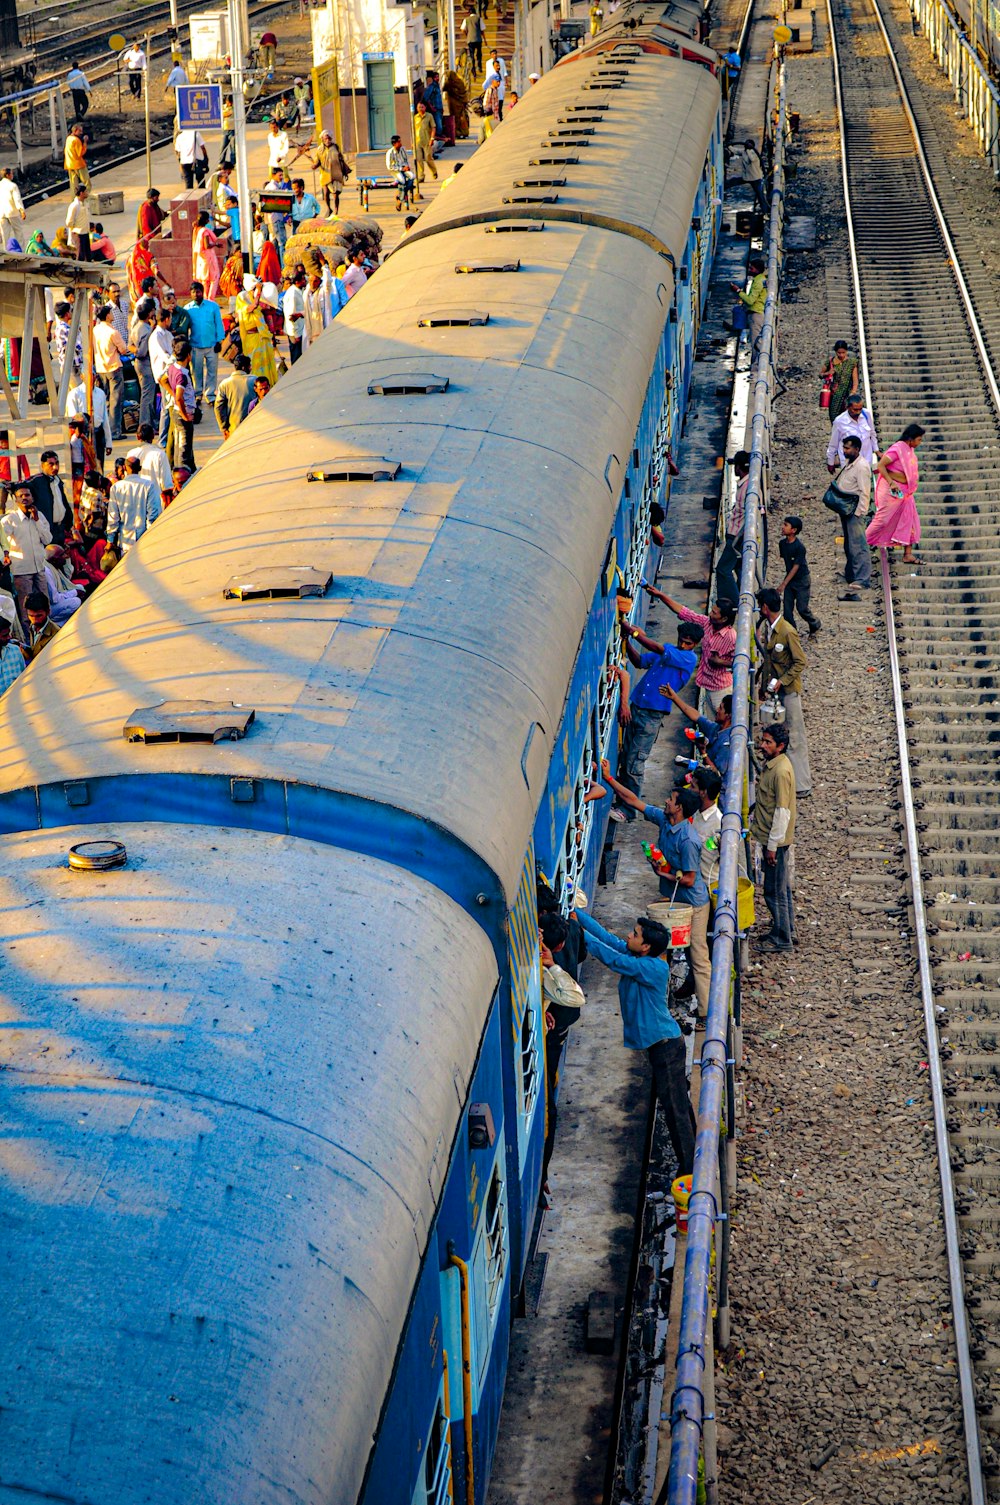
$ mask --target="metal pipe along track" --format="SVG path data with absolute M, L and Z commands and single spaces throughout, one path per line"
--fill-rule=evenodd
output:
M 881 558 L 901 779 L 901 792 L 933 1106 L 971 1505 L 1000 1499 L 994 1444 L 1000 1429 L 1000 1347 L 992 1333 L 1000 1313 L 1000 1171 L 989 1164 L 1000 1132 L 1000 880 L 996 870 L 1000 803 L 995 756 L 1000 744 L 1000 711 L 994 696 L 1000 661 L 1000 594 L 992 581 L 1000 559 L 1000 396 L 988 347 L 932 175 L 916 118 L 877 1 L 827 0 L 841 128 L 843 178 L 864 387 L 875 403 L 883 448 L 912 420 L 926 425 L 920 496 L 923 535 L 918 568 Z

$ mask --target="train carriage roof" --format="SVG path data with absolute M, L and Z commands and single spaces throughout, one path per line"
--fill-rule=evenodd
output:
M 568 219 L 609 227 L 644 240 L 679 266 L 690 234 L 691 211 L 719 107 L 719 82 L 707 70 L 661 54 L 639 53 L 620 63 L 612 54 L 575 54 L 527 92 L 493 135 L 425 212 L 397 254 L 407 259 L 413 243 L 447 226 L 501 218 Z M 557 196 L 555 204 L 504 203 L 504 199 L 531 193 Z M 575 118 L 587 113 L 601 118 L 580 123 L 580 134 L 563 138 L 587 144 L 559 147 L 559 134 L 573 131 Z M 516 185 L 524 179 L 559 179 L 558 186 L 519 189 Z M 620 87 L 602 86 L 619 66 L 628 72 Z M 570 164 L 535 160 L 564 153 L 579 160 Z
M 494 236 L 478 225 L 433 236 L 387 265 L 221 450 L 0 703 L 0 791 L 110 775 L 188 771 L 319 785 L 400 807 L 455 833 L 499 875 L 510 899 L 516 888 L 579 643 L 597 582 L 672 288 L 669 265 L 638 241 L 584 226 L 557 224 L 535 234 Z M 123 739 L 131 712 L 166 701 L 203 699 L 253 706 L 257 719 L 240 743 L 140 745 Z M 244 601 L 223 599 L 227 582 L 279 565 L 323 567 L 334 581 L 323 599 Z M 338 458 L 375 454 L 402 462 L 396 482 L 309 482 L 307 473 L 337 468 Z M 449 378 L 449 391 L 437 395 L 369 396 L 369 384 L 416 370 Z M 484 327 L 420 328 L 422 316 L 474 304 L 490 315 Z M 454 264 L 497 254 L 522 258 L 520 272 L 457 275 Z M 120 818 L 130 818 L 123 785 Z
M 4 1319 L 0 1333 L 0 1497 L 90 1500 L 103 1504 L 316 1505 L 356 1499 L 497 980 L 494 956 L 480 928 L 434 887 L 380 862 L 281 836 L 156 825 L 56 830 L 5 839 L 0 855 L 4 1127 L 0 1166 Z M 105 874 L 69 871 L 65 854 L 73 841 L 125 836 L 130 865 Z

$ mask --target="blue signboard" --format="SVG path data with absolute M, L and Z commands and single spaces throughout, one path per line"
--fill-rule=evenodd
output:
M 199 84 L 195 85 L 181 85 L 176 88 L 178 126 L 180 130 L 197 129 L 207 130 L 211 129 L 222 130 L 222 91 L 220 85 Z
M 364 62 L 394 60 L 394 52 L 380 51 L 382 52 L 363 52 L 362 59 Z

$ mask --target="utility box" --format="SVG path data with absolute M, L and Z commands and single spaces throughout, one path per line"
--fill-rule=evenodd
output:
M 189 17 L 191 62 L 219 62 L 230 55 L 228 16 L 226 11 L 193 14 Z

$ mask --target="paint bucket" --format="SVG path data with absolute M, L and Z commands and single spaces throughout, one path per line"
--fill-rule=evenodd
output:
M 731 327 L 736 332 L 740 332 L 746 329 L 749 324 L 749 315 L 746 307 L 742 302 L 738 302 L 732 309 Z
M 692 907 L 685 903 L 672 903 L 664 900 L 651 902 L 647 907 L 647 912 L 650 919 L 655 920 L 664 926 L 670 936 L 669 945 L 673 949 L 685 948 L 690 944 L 692 924 Z
M 693 1181 L 692 1173 L 675 1178 L 671 1185 L 671 1191 L 675 1207 L 677 1234 L 686 1234 L 688 1226 L 688 1209 Z

